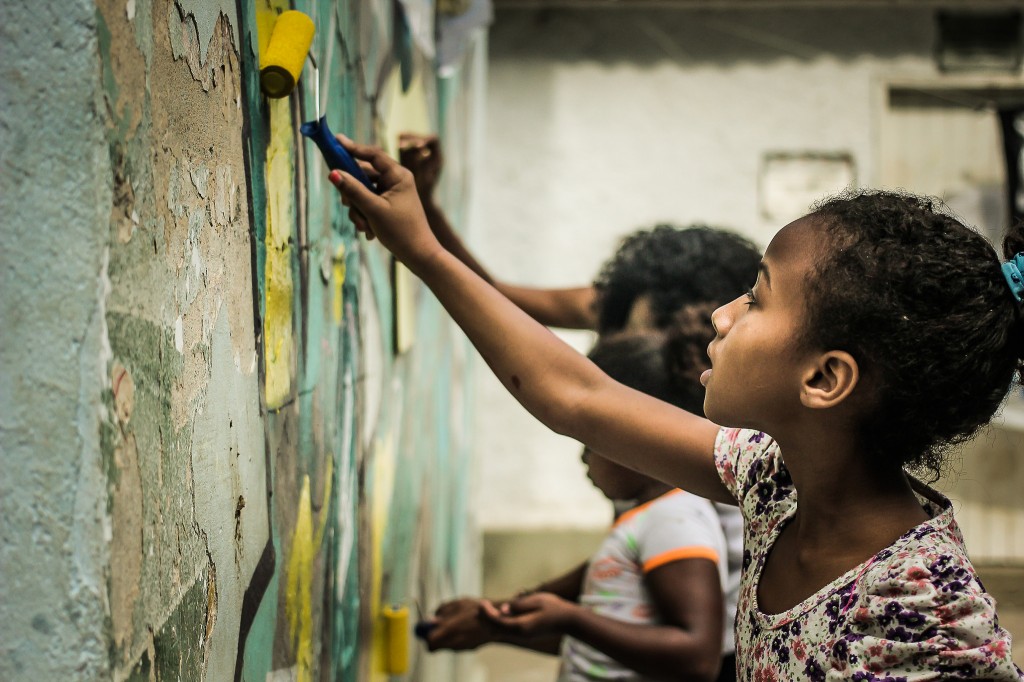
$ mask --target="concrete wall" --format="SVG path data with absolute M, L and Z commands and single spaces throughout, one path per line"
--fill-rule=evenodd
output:
M 742 10 L 620 8 L 500 10 L 492 29 L 483 218 L 472 235 L 472 243 L 496 275 L 512 282 L 567 287 L 590 281 L 622 235 L 657 221 L 703 222 L 734 228 L 764 247 L 778 228 L 799 215 L 766 216 L 762 184 L 765 155 L 776 152 L 844 155 L 852 160 L 856 183 L 871 186 L 882 181 L 878 136 L 888 82 L 953 83 L 970 76 L 940 74 L 932 59 L 936 39 L 932 9 L 878 6 L 859 8 L 813 8 L 782 7 Z M 584 478 L 576 444 L 549 433 L 512 402 L 484 368 L 480 369 L 479 449 L 482 457 L 483 523 L 487 529 L 601 527 L 609 521 L 608 505 Z M 1020 85 L 1020 76 L 976 77 L 975 83 L 989 80 Z M 573 334 L 574 344 L 585 350 L 591 338 Z M 935 156 L 936 147 L 919 151 Z
M 258 63 L 276 17 L 290 3 L 277 1 L 101 0 L 12 4 L 0 29 L 6 82 L 0 95 L 0 291 L 0 450 L 4 472 L 0 482 L 0 680 L 241 680 L 384 679 L 381 606 L 427 604 L 477 586 L 478 551 L 468 505 L 466 426 L 471 403 L 462 390 L 468 356 L 437 304 L 413 283 L 398 289 L 385 251 L 359 243 L 327 179 L 323 161 L 297 133 L 313 108 L 311 80 L 303 80 L 291 99 L 269 101 L 258 91 Z M 454 65 L 455 95 L 442 93 L 424 54 L 414 50 L 415 77 L 404 91 L 392 60 L 392 5 L 299 3 L 321 29 L 314 45 L 325 85 L 321 100 L 333 126 L 363 139 L 402 124 L 436 131 L 442 112 L 450 135 L 463 135 L 478 91 L 460 64 Z M 455 156 L 460 192 L 447 192 L 453 216 L 466 213 L 472 185 L 468 153 Z M 451 657 L 414 657 L 414 678 L 454 679 L 458 671 Z M 396 349 L 393 332 L 402 325 L 405 345 Z M 380 140 L 394 145 L 395 129 Z
M 268 503 L 253 304 L 250 226 L 243 145 L 238 26 L 233 4 L 191 14 L 171 2 L 43 4 L 8 19 L 4 30 L 17 42 L 6 44 L 15 65 L 10 107 L 3 107 L 11 153 L 5 157 L 5 206 L 4 365 L 4 414 L 19 416 L 4 429 L 5 487 L 4 590 L 4 677 L 8 679 L 96 679 L 127 676 L 198 679 L 204 671 L 227 680 L 234 671 L 243 594 L 268 539 Z
M 110 351 L 106 338 L 105 304 L 109 255 L 106 229 L 112 202 L 111 165 L 105 140 L 105 112 L 100 87 L 95 5 L 81 0 L 42 8 L 23 3 L 6 8 L 0 45 L 8 82 L 0 91 L 0 216 L 0 283 L 4 342 L 0 346 L 0 467 L 0 517 L 4 518 L 0 556 L 2 647 L 0 676 L 10 679 L 41 678 L 44 670 L 59 678 L 100 679 L 109 673 L 107 642 L 102 626 L 108 611 L 104 569 L 110 558 L 104 535 L 111 531 L 106 511 L 106 476 L 99 457 L 100 422 Z

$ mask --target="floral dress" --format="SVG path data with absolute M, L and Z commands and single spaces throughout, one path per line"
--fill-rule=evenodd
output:
M 779 614 L 762 614 L 757 602 L 757 587 L 766 557 L 780 531 L 796 510 L 797 495 L 776 443 L 766 434 L 750 430 L 722 429 L 715 443 L 715 462 L 722 480 L 738 501 L 746 523 L 744 561 L 736 623 L 738 679 L 756 682 L 772 680 L 842 680 L 895 682 L 925 680 L 1024 680 L 1024 674 L 1012 663 L 1009 634 L 998 625 L 993 598 L 985 592 L 971 565 L 949 501 L 938 493 L 914 482 L 930 519 L 912 529 L 864 563 L 842 575 L 799 604 Z

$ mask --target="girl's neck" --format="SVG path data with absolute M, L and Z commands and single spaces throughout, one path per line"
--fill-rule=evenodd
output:
M 910 484 L 910 479 L 900 467 L 878 465 L 870 456 L 831 433 L 821 438 L 812 438 L 813 430 L 807 429 L 799 440 L 779 441 L 781 452 L 798 494 L 802 530 L 812 536 L 821 533 L 833 533 L 844 527 L 862 527 L 869 524 L 906 530 L 928 518 Z

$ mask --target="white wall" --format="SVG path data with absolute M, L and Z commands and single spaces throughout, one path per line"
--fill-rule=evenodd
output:
M 876 184 L 877 122 L 884 105 L 882 85 L 892 79 L 942 78 L 932 64 L 933 20 L 930 11 L 876 9 L 778 9 L 718 11 L 617 9 L 498 11 L 492 33 L 482 219 L 470 236 L 471 243 L 497 276 L 518 283 L 563 287 L 589 282 L 622 235 L 655 221 L 704 222 L 732 227 L 764 247 L 781 224 L 761 216 L 758 191 L 759 169 L 765 152 L 848 152 L 854 159 L 858 184 Z M 598 527 L 608 523 L 609 506 L 584 477 L 577 444 L 549 433 L 518 406 L 479 363 L 477 443 L 482 464 L 481 520 L 485 529 L 573 527 Z M 589 347 L 589 336 L 576 334 L 571 338 L 581 351 Z

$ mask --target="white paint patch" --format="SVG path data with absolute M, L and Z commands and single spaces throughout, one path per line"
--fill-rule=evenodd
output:
M 175 321 L 174 336 L 175 347 L 179 353 L 183 354 L 183 321 L 181 315 Z
M 216 568 L 217 618 L 209 639 L 209 653 L 206 677 L 213 680 L 231 679 L 237 648 L 237 628 L 244 592 L 269 537 L 265 469 L 260 454 L 264 451 L 263 432 L 260 427 L 259 386 L 255 377 L 245 377 L 234 369 L 230 325 L 225 305 L 210 315 L 213 330 L 209 348 L 211 373 L 205 394 L 198 405 L 191 442 L 191 459 L 195 485 L 194 506 L 196 522 L 209 540 L 207 549 Z
M 110 300 L 112 288 L 110 271 L 111 263 L 111 247 L 106 247 L 103 251 L 103 261 L 99 269 L 99 294 L 97 298 L 97 313 L 99 320 L 99 385 L 105 388 L 111 388 L 111 374 L 105 369 L 111 366 L 114 360 L 114 349 L 111 345 L 111 337 L 110 330 L 106 325 L 106 301 Z M 106 407 L 106 403 L 100 399 L 97 410 L 100 422 L 108 420 L 110 414 Z
M 199 164 L 194 170 L 190 171 L 190 177 L 192 182 L 200 196 L 204 199 L 208 198 L 209 171 L 204 164 Z
M 215 175 L 216 184 L 214 200 L 213 221 L 216 225 L 225 226 L 233 219 L 233 209 L 236 187 L 232 180 L 232 166 L 222 165 L 217 168 Z
M 338 489 L 337 518 L 339 533 L 339 557 L 336 575 L 336 590 L 339 595 L 344 594 L 348 573 L 349 562 L 354 551 L 356 540 L 354 517 L 352 513 L 357 499 L 357 480 L 352 453 L 355 393 L 354 378 L 351 370 L 345 372 L 343 380 L 343 410 L 341 446 L 342 450 L 338 462 Z M 353 336 L 357 333 L 354 327 L 354 312 L 349 304 L 346 311 L 347 333 Z

